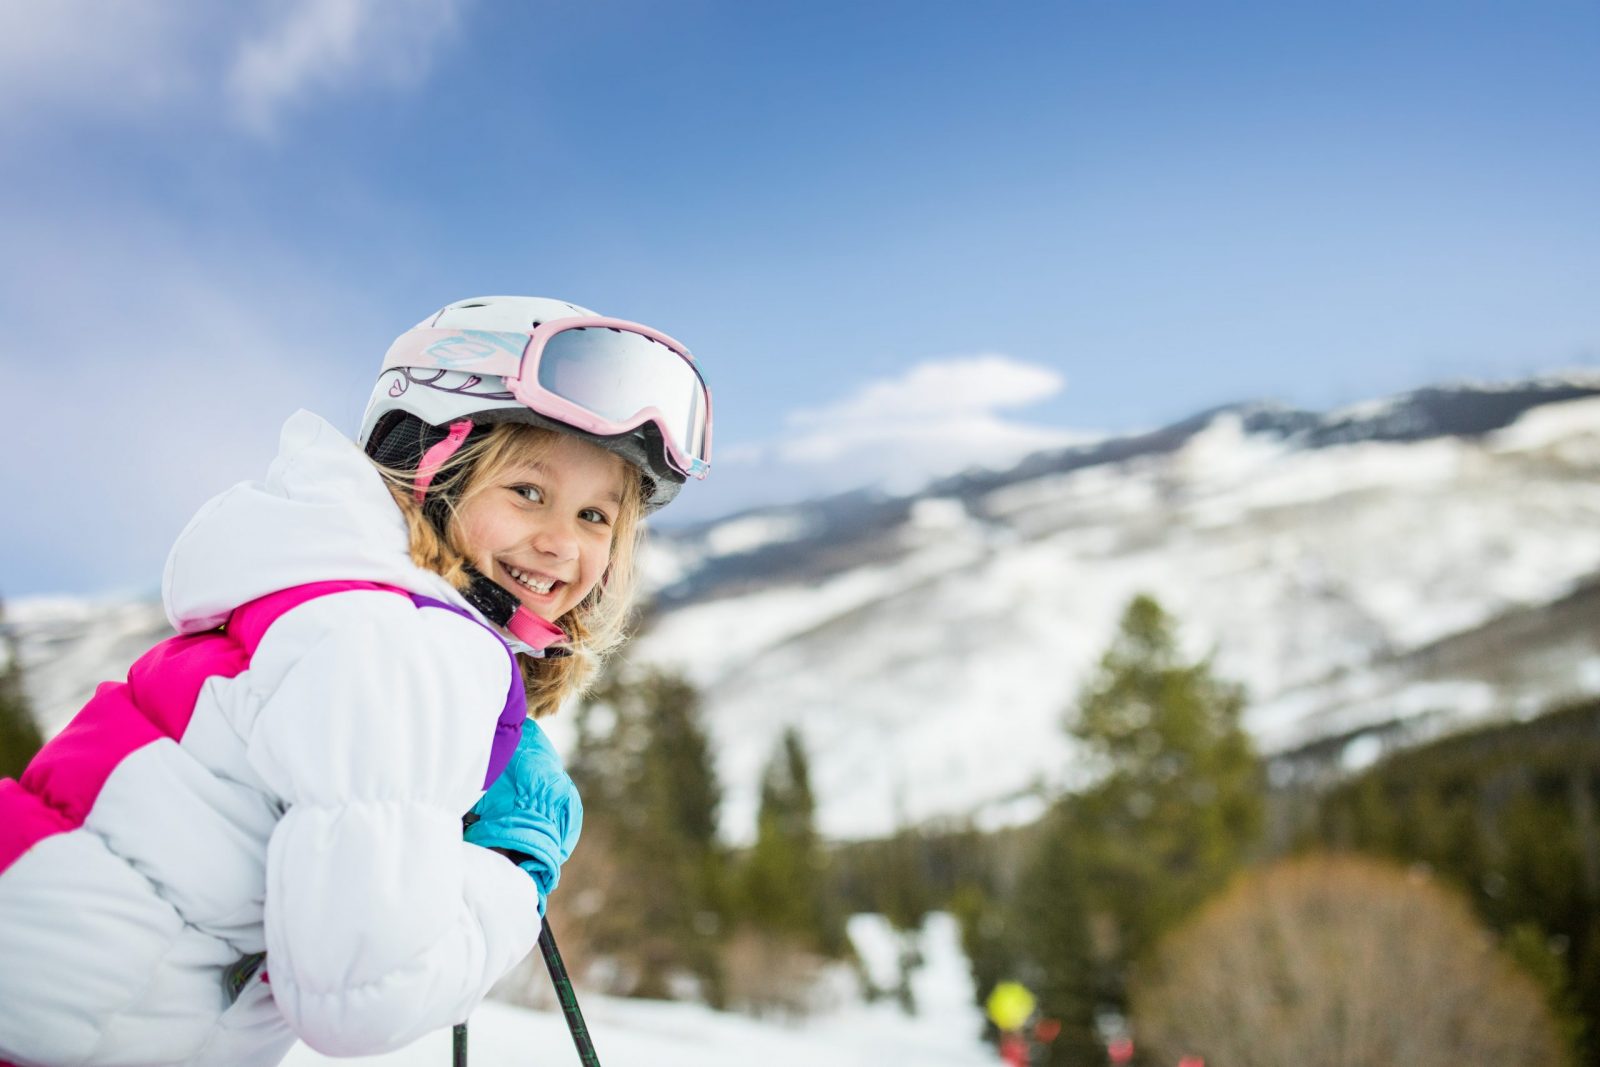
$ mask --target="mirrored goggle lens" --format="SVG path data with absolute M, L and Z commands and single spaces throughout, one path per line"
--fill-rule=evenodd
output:
M 582 327 L 560 331 L 546 340 L 537 369 L 537 382 L 545 389 L 611 422 L 626 422 L 648 407 L 659 411 L 675 447 L 694 459 L 705 459 L 706 388 L 692 364 L 671 348 L 643 335 L 607 327 Z

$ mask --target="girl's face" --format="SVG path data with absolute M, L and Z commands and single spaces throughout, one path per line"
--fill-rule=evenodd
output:
M 479 571 L 513 592 L 526 609 L 552 623 L 580 603 L 603 577 L 609 562 L 615 524 L 620 511 L 627 466 L 620 456 L 562 433 L 536 456 L 509 466 L 492 482 L 469 494 L 458 515 L 467 555 Z

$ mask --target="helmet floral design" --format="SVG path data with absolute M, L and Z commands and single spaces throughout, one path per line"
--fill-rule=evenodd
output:
M 385 373 L 384 379 L 388 381 L 387 396 L 398 399 L 413 385 L 488 401 L 509 402 L 514 400 L 513 394 L 504 387 L 504 379 L 497 376 L 485 379 L 484 375 L 445 370 L 420 370 L 412 368 L 401 368 Z

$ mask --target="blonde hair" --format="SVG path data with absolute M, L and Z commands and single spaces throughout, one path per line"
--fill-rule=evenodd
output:
M 607 570 L 583 601 L 554 622 L 567 633 L 570 655 L 555 657 L 518 656 L 531 716 L 538 718 L 554 713 L 565 700 L 582 692 L 593 679 L 605 657 L 624 641 L 636 585 L 634 562 L 643 531 L 643 490 L 639 477 L 625 477 L 620 506 L 614 518 Z M 510 469 L 540 459 L 560 436 L 560 431 L 519 423 L 499 423 L 481 437 L 462 446 L 436 472 L 429 487 L 429 499 L 449 508 L 443 535 L 414 497 L 414 472 L 375 464 L 407 522 L 411 560 L 418 566 L 438 573 L 459 590 L 469 586 L 469 558 L 461 535 L 460 510 L 471 498 L 495 485 Z M 624 470 L 631 474 L 635 469 L 624 461 Z

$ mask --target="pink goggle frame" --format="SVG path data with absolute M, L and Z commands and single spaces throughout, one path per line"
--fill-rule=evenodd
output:
M 514 398 L 529 409 L 554 420 L 600 436 L 622 435 L 652 422 L 659 431 L 669 463 L 682 474 L 704 479 L 709 468 L 712 424 L 710 393 L 687 348 L 667 335 L 644 325 L 614 318 L 591 316 L 558 319 L 537 326 L 529 332 L 480 330 L 418 326 L 397 339 L 384 358 L 383 369 L 436 369 L 503 378 Z M 558 340 L 563 334 L 590 330 L 610 333 L 587 335 L 584 340 Z

